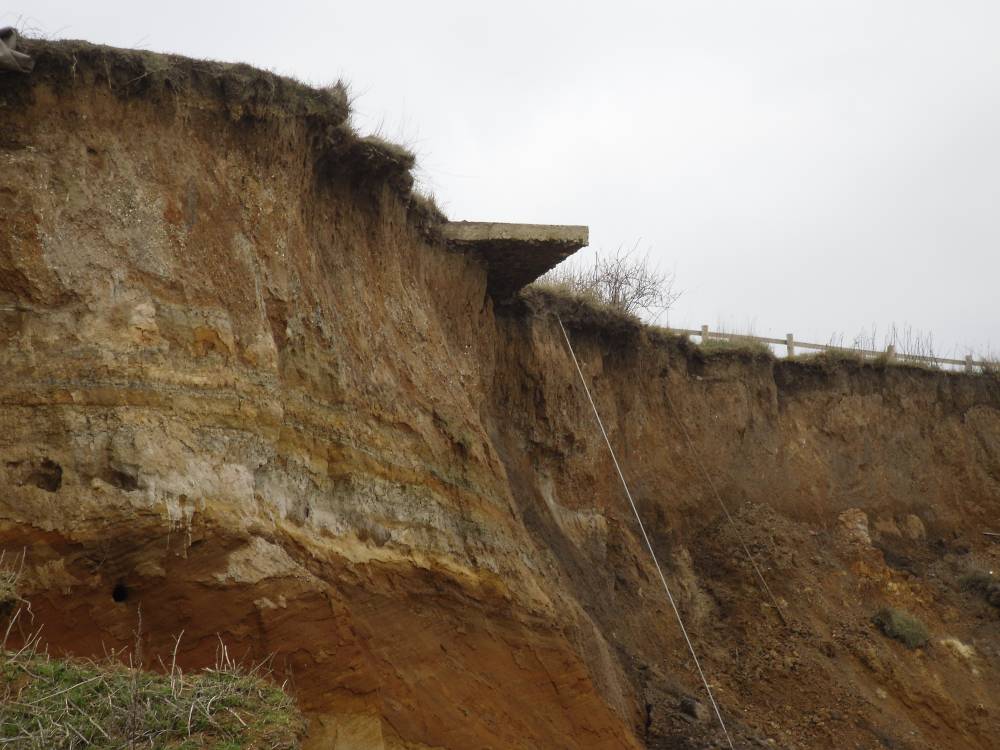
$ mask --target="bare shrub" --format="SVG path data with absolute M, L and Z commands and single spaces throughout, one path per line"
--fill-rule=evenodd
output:
M 541 286 L 589 299 L 598 304 L 608 306 L 630 315 L 646 314 L 653 322 L 671 308 L 682 294 L 674 288 L 674 274 L 662 270 L 650 258 L 648 253 L 639 253 L 637 244 L 628 250 L 621 246 L 611 252 L 598 251 L 590 265 L 570 262 L 562 264 L 541 278 L 539 282 Z

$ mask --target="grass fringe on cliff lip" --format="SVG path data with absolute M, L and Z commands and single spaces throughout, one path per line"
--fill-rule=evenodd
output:
M 677 334 L 665 328 L 645 323 L 639 318 L 601 301 L 594 295 L 580 292 L 546 280 L 539 280 L 522 289 L 513 301 L 503 306 L 511 309 L 526 308 L 533 316 L 544 317 L 556 312 L 568 329 L 586 330 L 597 333 L 610 335 L 614 340 L 634 343 L 637 337 L 645 336 L 647 340 L 655 346 L 674 347 L 687 355 L 696 348 L 687 336 Z
M 846 364 L 858 367 L 885 368 L 906 368 L 932 372 L 942 372 L 942 368 L 931 363 L 908 359 L 903 355 L 898 354 L 891 360 L 885 352 L 875 356 L 863 354 L 861 351 L 848 349 L 831 349 L 823 351 L 803 353 L 787 359 L 788 361 L 811 365 L 827 369 L 833 369 Z
M 325 178 L 344 173 L 385 181 L 405 197 L 413 187 L 414 153 L 376 135 L 361 137 L 350 124 L 351 95 L 344 81 L 316 88 L 294 79 L 240 63 L 226 63 L 132 49 L 123 49 L 76 40 L 25 39 L 25 49 L 37 61 L 33 73 L 9 84 L 0 93 L 0 107 L 32 102 L 32 89 L 43 82 L 58 92 L 84 87 L 109 91 L 118 99 L 144 99 L 172 110 L 217 111 L 240 128 L 268 127 L 285 123 L 299 124 L 306 129 L 308 141 L 318 173 Z M 282 136 L 272 128 L 262 131 L 279 140 Z
M 436 198 L 431 194 L 418 190 L 414 190 L 410 197 L 411 207 L 420 215 L 428 220 L 438 224 L 443 223 L 447 221 L 447 217 L 444 212 L 438 204 Z
M 234 121 L 244 118 L 301 117 L 328 127 L 335 127 L 347 122 L 350 108 L 347 86 L 339 81 L 333 85 L 315 88 L 294 79 L 241 63 L 226 63 L 132 49 L 123 49 L 76 40 L 24 39 L 25 49 L 36 58 L 35 71 L 23 85 L 31 85 L 31 80 L 45 80 L 58 87 L 86 85 L 105 87 L 118 97 L 142 97 L 171 102 L 180 94 L 195 94 L 222 104 Z
M 744 356 L 755 358 L 774 359 L 773 351 L 767 344 L 750 339 L 735 337 L 731 339 L 716 339 L 710 338 L 698 345 L 698 350 L 707 356 L 722 354 L 728 354 Z
M 8 608 L 12 608 L 15 603 L 19 601 L 16 586 L 16 572 L 0 568 L 0 614 L 4 614 L 4 609 Z
M 530 309 L 537 314 L 543 314 L 547 311 L 555 311 L 567 326 L 600 329 L 615 333 L 638 333 L 645 326 L 638 317 L 620 310 L 611 305 L 603 303 L 593 295 L 576 292 L 558 284 L 541 281 L 537 281 L 521 290 L 518 298 Z
M 886 636 L 896 639 L 912 649 L 924 646 L 929 641 L 929 634 L 925 625 L 917 618 L 904 610 L 888 607 L 879 610 L 871 620 Z
M 414 182 L 412 171 L 416 163 L 416 157 L 411 151 L 404 147 L 386 140 L 376 135 L 353 138 L 346 152 L 346 167 L 357 174 L 363 174 L 371 178 L 385 179 L 398 191 L 403 194 L 411 195 Z
M 216 667 L 188 675 L 172 664 L 167 674 L 155 674 L 115 661 L 113 656 L 102 662 L 72 659 L 55 659 L 39 652 L 37 635 L 18 651 L 0 649 L 0 748 L 34 750 L 150 748 L 236 750 L 298 750 L 305 725 L 289 696 L 279 687 L 265 680 L 260 669 L 244 670 L 234 663 L 221 645 Z

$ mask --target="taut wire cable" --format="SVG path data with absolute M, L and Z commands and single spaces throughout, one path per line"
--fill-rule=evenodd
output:
M 716 716 L 731 750 L 735 748 L 716 700 L 703 670 L 676 603 L 670 589 L 627 483 L 625 479 L 610 441 L 564 326 L 558 314 L 556 318 L 601 432 L 605 441 L 629 503 L 637 521 L 640 530 L 679 626 Z

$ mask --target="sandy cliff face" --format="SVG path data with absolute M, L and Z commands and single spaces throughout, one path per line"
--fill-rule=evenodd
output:
M 435 215 L 410 194 L 405 154 L 351 134 L 341 91 L 319 93 L 250 69 L 64 43 L 37 45 L 34 75 L 0 78 L 0 223 L 0 541 L 5 549 L 27 549 L 27 592 L 52 649 L 90 655 L 130 643 L 140 622 L 146 656 L 168 652 L 181 631 L 180 660 L 192 666 L 212 661 L 220 635 L 233 653 L 272 660 L 313 720 L 308 743 L 317 748 L 585 748 L 700 747 L 719 740 L 619 488 L 553 317 L 557 309 L 567 325 L 728 720 L 739 742 L 801 747 L 990 747 L 998 729 L 1000 656 L 996 609 L 956 585 L 969 566 L 994 560 L 980 533 L 1000 511 L 1000 388 L 994 380 L 895 368 L 811 365 L 702 355 L 686 344 L 538 296 L 495 309 L 481 265 L 446 249 L 435 233 Z M 876 633 L 868 619 L 885 602 L 921 615 L 936 638 L 916 653 Z M 786 628 L 755 587 L 737 533 L 758 557 L 790 621 Z M 707 465 L 738 526 L 724 524 L 693 456 Z

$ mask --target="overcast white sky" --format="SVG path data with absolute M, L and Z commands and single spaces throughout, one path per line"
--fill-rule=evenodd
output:
M 255 64 L 320 85 L 344 77 L 357 93 L 356 124 L 412 146 L 420 157 L 422 182 L 453 219 L 589 224 L 594 248 L 639 242 L 676 274 L 684 296 L 670 315 L 670 325 L 698 328 L 703 322 L 820 342 L 894 324 L 930 333 L 940 356 L 1000 351 L 1000 3 L 995 0 L 840 0 L 632 2 L 389 2 L 146 2 L 15 0 L 0 22 L 33 28 L 47 35 Z

